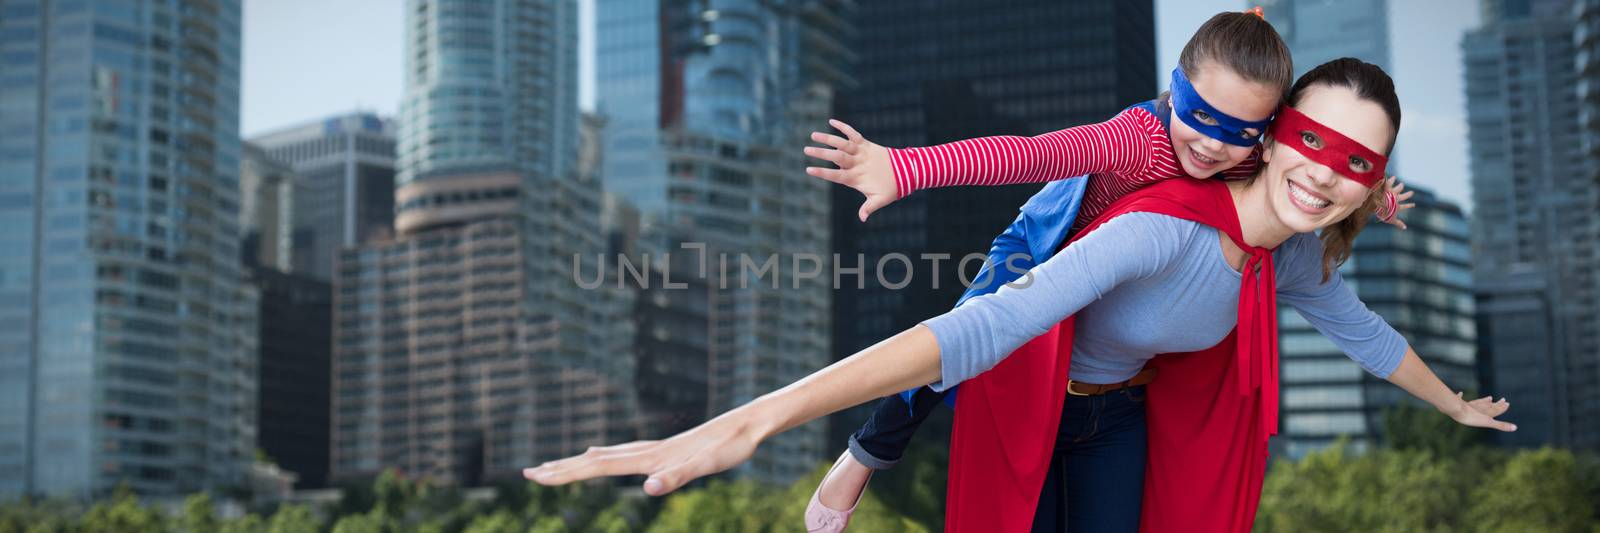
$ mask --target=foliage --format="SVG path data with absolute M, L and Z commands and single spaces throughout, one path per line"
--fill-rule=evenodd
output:
M 0 533 L 184 533 L 195 531 L 234 533 L 423 533 L 686 532 L 771 532 L 800 530 L 805 505 L 828 467 L 824 464 L 787 488 L 713 479 L 662 498 L 647 498 L 632 484 L 622 487 L 599 483 L 553 488 L 518 482 L 501 482 L 491 499 L 466 497 L 461 491 L 390 473 L 347 491 L 345 500 L 321 510 L 294 503 L 253 510 L 243 516 L 222 516 L 213 504 L 213 495 L 193 494 L 177 509 L 141 501 L 124 487 L 106 500 L 87 505 L 59 500 L 26 499 L 0 504 Z M 1506 451 L 1484 446 L 1475 435 L 1429 425 L 1444 417 L 1389 413 L 1390 428 L 1386 445 L 1360 455 L 1343 443 L 1294 461 L 1276 461 L 1267 476 L 1256 527 L 1258 531 L 1457 531 L 1490 533 L 1532 531 L 1600 533 L 1600 459 L 1555 449 Z M 851 533 L 939 531 L 942 527 L 945 452 L 937 445 L 914 449 L 898 468 L 878 473 L 851 522 Z

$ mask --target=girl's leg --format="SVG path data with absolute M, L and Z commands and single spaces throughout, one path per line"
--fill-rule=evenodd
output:
M 934 391 L 927 387 L 920 387 L 913 395 L 911 405 L 896 395 L 885 398 L 861 428 L 850 437 L 848 444 L 852 456 L 863 465 L 876 470 L 888 469 L 900 461 L 916 430 L 944 398 L 946 393 Z
M 852 508 L 858 500 L 873 471 L 889 468 L 900 461 L 915 431 L 946 395 L 923 386 L 914 393 L 910 405 L 897 395 L 885 398 L 860 430 L 850 437 L 848 445 L 849 453 L 838 460 L 818 488 L 816 498 L 824 507 L 839 511 Z

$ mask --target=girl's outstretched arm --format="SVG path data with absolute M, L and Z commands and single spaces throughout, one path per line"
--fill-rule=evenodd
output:
M 668 493 L 699 477 L 721 472 L 749 459 L 758 444 L 772 436 L 809 421 L 863 402 L 939 380 L 940 374 L 940 348 L 934 335 L 926 326 L 918 325 L 793 383 L 680 434 L 658 441 L 641 441 L 613 446 L 592 448 L 581 455 L 555 461 L 524 470 L 525 477 L 545 485 L 557 485 L 599 477 L 643 474 L 649 476 L 643 487 L 646 493 L 657 496 Z
M 805 155 L 832 163 L 839 168 L 807 167 L 808 174 L 856 189 L 866 197 L 857 217 L 864 222 L 871 213 L 915 191 L 928 188 L 974 185 L 992 186 L 1060 180 L 1088 174 L 1101 174 L 1133 178 L 1151 164 L 1153 142 L 1166 136 L 1155 117 L 1144 111 L 1127 110 L 1105 122 L 1077 126 L 1032 137 L 1010 136 L 979 137 L 930 147 L 889 149 L 869 141 L 849 125 L 835 119 L 829 123 L 844 136 L 814 131 L 810 139 L 828 147 L 805 147 Z

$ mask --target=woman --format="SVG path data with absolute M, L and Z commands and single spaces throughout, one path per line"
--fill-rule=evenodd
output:
M 675 437 L 603 448 L 528 470 L 525 475 L 539 483 L 556 484 L 607 475 L 649 474 L 644 491 L 656 496 L 744 461 L 767 436 L 864 401 L 929 383 L 940 389 L 964 381 L 953 448 L 949 528 L 1018 531 L 1031 527 L 1041 485 L 1054 438 L 1068 371 L 1103 378 L 1125 376 L 1147 361 L 1159 376 L 1148 387 L 1150 476 L 1138 465 L 1115 474 L 1124 480 L 1144 478 L 1144 528 L 1249 529 L 1265 461 L 1265 437 L 1276 428 L 1276 295 L 1301 309 L 1355 300 L 1332 268 L 1348 256 L 1350 241 L 1372 207 L 1385 158 L 1398 130 L 1399 108 L 1389 78 L 1372 65 L 1342 60 L 1309 72 L 1297 85 L 1263 152 L 1264 169 L 1257 178 L 1238 182 L 1172 180 L 1126 197 L 1062 252 L 1034 269 L 1032 284 L 982 297 Z M 1465 425 L 1511 431 L 1515 426 L 1493 419 L 1507 409 L 1505 402 L 1465 401 L 1448 389 L 1386 325 L 1367 353 L 1354 354 L 1365 366 Z M 1036 351 L 1000 361 L 1023 344 L 1061 346 L 1060 352 Z M 1321 329 L 1348 334 L 1349 323 L 1328 322 Z M 1129 530 L 1126 516 L 1105 529 Z M 1104 344 L 1098 349 L 1079 343 L 1088 339 Z M 1066 348 L 1086 354 L 1077 361 Z M 987 459 L 989 468 L 969 468 Z

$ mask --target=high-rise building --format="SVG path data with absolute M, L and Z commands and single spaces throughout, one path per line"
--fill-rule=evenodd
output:
M 288 165 L 276 160 L 259 147 L 245 141 L 242 146 L 240 177 L 239 223 L 242 235 L 241 257 L 246 279 L 259 293 L 257 318 L 258 346 L 257 446 L 278 468 L 291 473 L 292 484 L 301 488 L 319 488 L 327 486 L 331 373 L 331 288 L 328 282 L 304 273 L 290 273 L 294 263 L 293 232 L 304 213 L 298 209 L 308 191 L 302 180 Z M 269 465 L 258 465 L 257 472 L 270 471 Z
M 1572 421 L 1566 413 L 1567 384 L 1560 351 L 1552 344 L 1556 338 L 1553 332 L 1556 323 L 1549 280 L 1538 265 L 1523 263 L 1512 267 L 1494 278 L 1475 280 L 1474 289 L 1477 313 L 1480 385 L 1484 391 L 1515 401 L 1517 407 L 1511 417 L 1519 427 L 1516 432 L 1495 436 L 1499 443 L 1509 446 L 1535 448 L 1558 442 L 1558 436 L 1568 434 L 1565 425 Z
M 1292 52 L 1297 77 L 1317 66 L 1332 60 L 1344 57 L 1353 57 L 1389 70 L 1391 66 L 1389 0 L 1264 0 L 1256 3 L 1262 6 L 1266 18 L 1280 34 Z
M 1592 161 L 1600 157 L 1600 0 L 1573 0 L 1573 16 L 1576 23 L 1573 33 L 1576 59 L 1575 68 L 1579 77 L 1576 88 L 1579 104 L 1579 120 L 1583 134 L 1585 156 Z M 1600 164 L 1591 164 L 1592 177 L 1600 182 Z
M 330 280 L 335 256 L 341 248 L 356 245 L 367 240 L 389 236 L 393 230 L 396 163 L 396 144 L 394 123 L 370 113 L 359 112 L 330 117 L 259 136 L 251 140 L 251 144 L 259 146 L 268 157 L 286 164 L 298 176 L 303 193 L 295 198 L 296 223 L 291 238 L 294 260 L 284 271 L 308 275 L 323 280 Z
M 596 87 L 599 112 L 606 117 L 605 188 L 639 209 L 641 216 L 726 251 L 737 270 L 741 256 L 753 261 L 757 270 L 771 258 L 783 267 L 742 288 L 735 282 L 717 300 L 718 331 L 708 378 L 711 410 L 724 411 L 796 380 L 830 361 L 828 342 L 829 276 L 797 276 L 792 264 L 798 260 L 808 270 L 828 252 L 827 184 L 805 175 L 803 153 L 809 131 L 825 127 L 833 92 L 850 81 L 840 68 L 851 53 L 836 42 L 848 32 L 849 2 L 802 0 L 602 0 L 596 5 Z M 736 476 L 786 484 L 807 472 L 824 457 L 823 424 L 807 424 L 768 441 L 749 462 L 733 469 Z
M 406 87 L 399 125 L 394 236 L 342 250 L 334 270 L 334 389 L 332 475 L 335 479 L 367 477 L 386 467 L 448 483 L 469 485 L 518 475 L 521 467 L 633 436 L 632 358 L 623 356 L 632 335 L 624 322 L 627 302 L 604 290 L 580 289 L 574 255 L 592 256 L 602 250 L 599 183 L 592 170 L 581 166 L 579 139 L 595 137 L 581 128 L 577 102 L 577 6 L 574 0 L 544 2 L 413 0 L 406 5 Z
M 1340 270 L 1345 281 L 1370 308 L 1401 333 L 1435 373 L 1454 390 L 1478 391 L 1473 292 L 1468 222 L 1460 207 L 1438 198 L 1428 190 L 1414 187 L 1416 207 L 1404 213 L 1409 229 L 1401 230 L 1386 224 L 1369 223 L 1355 241 L 1352 256 Z M 1404 391 L 1363 371 L 1341 350 L 1290 308 L 1283 308 L 1280 317 L 1283 428 L 1274 443 L 1292 458 L 1328 446 L 1342 436 L 1350 438 L 1354 448 L 1361 451 L 1383 439 L 1383 411 L 1400 405 L 1414 403 Z
M 1600 186 L 1594 179 L 1594 161 L 1586 157 L 1582 117 L 1594 102 L 1580 100 L 1580 58 L 1573 5 L 1565 0 L 1505 1 L 1484 2 L 1484 26 L 1468 33 L 1463 40 L 1474 209 L 1473 232 L 1474 279 L 1493 282 L 1510 278 L 1519 271 L 1533 271 L 1543 282 L 1543 296 L 1522 291 L 1529 299 L 1549 308 L 1548 338 L 1533 339 L 1520 330 L 1514 339 L 1490 338 L 1482 344 L 1493 349 L 1485 368 L 1505 368 L 1509 362 L 1532 356 L 1517 352 L 1527 349 L 1547 349 L 1551 355 L 1553 375 L 1566 383 L 1550 389 L 1552 405 L 1519 404 L 1520 408 L 1554 413 L 1550 440 L 1539 443 L 1508 437 L 1507 443 L 1548 444 L 1588 449 L 1600 447 L 1600 377 L 1600 254 L 1595 253 L 1600 231 L 1593 215 L 1600 199 Z M 1546 387 L 1543 377 L 1509 373 L 1484 379 L 1510 391 Z M 1516 318 L 1484 314 L 1478 321 L 1489 325 Z M 1508 306 L 1486 306 L 1484 313 L 1500 313 Z M 1498 299 L 1498 289 L 1482 297 Z
M 632 316 L 635 332 L 630 352 L 636 359 L 635 389 L 638 403 L 639 438 L 663 438 L 689 429 L 710 417 L 710 369 L 718 354 L 719 325 L 728 321 L 720 316 L 724 291 L 718 290 L 719 278 L 709 270 L 701 271 L 698 255 L 675 247 L 693 239 L 650 224 L 637 210 L 616 195 L 606 194 L 602 221 L 608 241 L 604 260 L 613 271 L 603 270 L 600 281 L 607 284 L 618 278 L 634 294 Z M 642 270 L 645 281 L 629 276 Z M 715 258 L 720 252 L 707 250 L 707 254 Z
M 104 495 L 120 482 L 147 496 L 244 486 L 255 443 L 254 292 L 241 281 L 238 226 L 240 6 L 239 0 L 149 0 L 141 2 L 6 1 L 0 4 L 0 194 L 0 324 L 0 495 L 41 494 L 83 498 Z
M 330 283 L 302 274 L 286 273 L 268 267 L 248 268 L 250 280 L 259 292 L 259 361 L 258 444 L 260 449 L 277 467 L 296 474 L 295 488 L 306 489 L 327 487 L 329 465 L 332 323 Z
M 242 258 L 246 267 L 266 267 L 286 273 L 293 268 L 294 243 L 293 239 L 297 217 L 296 202 L 303 202 L 308 192 L 302 179 L 287 165 L 274 159 L 258 146 L 245 141 L 241 152 L 239 225 L 244 235 Z
M 1154 18 L 1152 1 L 1108 3 L 1085 0 L 1012 1 L 1001 7 L 976 3 L 891 0 L 860 3 L 851 19 L 857 28 L 852 48 L 859 53 L 856 71 L 860 85 L 840 93 L 839 116 L 876 143 L 891 147 L 924 146 L 989 135 L 1037 135 L 1064 128 L 1107 120 L 1126 107 L 1157 96 Z M 849 188 L 832 187 L 833 249 L 851 266 L 859 255 L 871 273 L 887 254 L 945 254 L 957 260 L 969 253 L 984 253 L 1038 186 L 922 190 L 876 213 L 864 224 L 855 215 L 863 197 Z M 953 306 L 965 288 L 951 260 L 936 271 L 927 262 L 915 264 L 911 284 L 897 290 L 878 285 L 876 276 L 868 276 L 860 289 L 850 277 L 834 293 L 832 354 L 846 357 Z M 839 450 L 868 413 L 859 409 L 836 417 L 828 449 Z M 901 263 L 889 260 L 882 268 L 885 280 L 900 280 L 906 274 Z M 942 438 L 934 431 L 925 431 L 935 443 Z

